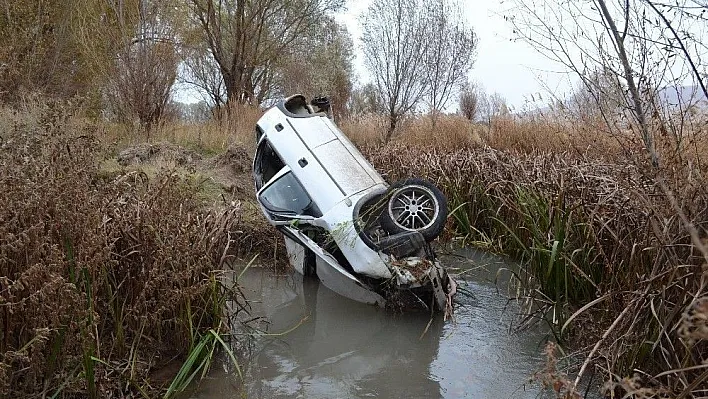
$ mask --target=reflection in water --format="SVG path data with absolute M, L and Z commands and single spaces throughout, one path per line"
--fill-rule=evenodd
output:
M 296 274 L 278 278 L 263 269 L 251 269 L 242 276 L 241 284 L 248 298 L 253 300 L 253 316 L 263 316 L 269 320 L 271 332 L 286 331 L 308 317 L 299 327 L 284 336 L 259 338 L 246 368 L 244 395 L 249 398 L 339 398 L 362 397 L 397 398 L 534 398 L 539 396 L 538 388 L 530 389 L 527 383 L 529 376 L 543 365 L 540 353 L 547 336 L 541 331 L 509 332 L 509 324 L 516 319 L 515 308 L 497 293 L 497 287 L 489 281 L 499 267 L 499 259 L 465 250 L 464 256 L 444 258 L 445 265 L 467 269 L 460 285 L 474 297 L 459 295 L 454 322 L 444 322 L 439 316 L 431 321 L 429 315 L 421 313 L 397 315 L 374 307 L 357 303 L 337 295 L 315 281 Z M 209 379 L 202 382 L 191 398 L 237 397 L 239 384 L 237 376 L 215 368 Z

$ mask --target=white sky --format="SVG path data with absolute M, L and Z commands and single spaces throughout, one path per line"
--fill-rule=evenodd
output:
M 525 107 L 533 108 L 546 106 L 550 100 L 549 90 L 561 98 L 565 98 L 569 90 L 571 78 L 563 72 L 563 66 L 546 58 L 524 42 L 511 40 L 511 27 L 503 18 L 502 13 L 504 9 L 503 0 L 461 0 L 466 18 L 479 37 L 476 60 L 470 74 L 470 79 L 482 85 L 488 94 L 496 92 L 502 95 L 515 110 L 521 110 Z M 361 29 L 357 20 L 369 4 L 371 0 L 347 0 L 347 11 L 338 16 L 338 20 L 346 25 L 353 38 L 357 51 L 355 67 L 360 82 L 366 82 L 368 77 L 359 48 Z M 538 96 L 539 92 L 541 96 L 540 102 Z M 533 95 L 535 102 L 531 103 Z

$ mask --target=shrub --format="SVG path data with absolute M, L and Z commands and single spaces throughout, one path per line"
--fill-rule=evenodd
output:
M 131 392 L 151 392 L 162 387 L 149 379 L 150 373 L 189 352 L 200 334 L 221 329 L 223 291 L 217 278 L 238 219 L 238 209 L 206 210 L 199 199 L 197 186 L 166 172 L 151 180 L 139 172 L 106 176 L 98 173 L 99 149 L 95 136 L 97 126 L 74 121 L 60 105 L 49 105 L 26 115 L 18 113 L 0 134 L 0 237 L 0 395 L 6 397 L 33 397 L 58 393 L 95 397 L 122 396 Z

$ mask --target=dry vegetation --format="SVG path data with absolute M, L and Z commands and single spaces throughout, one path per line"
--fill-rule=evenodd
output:
M 262 112 L 247 108 L 233 110 L 231 121 L 200 124 L 169 124 L 153 129 L 149 140 L 115 126 L 74 118 L 59 106 L 35 106 L 20 112 L 3 110 L 0 119 L 0 178 L 5 189 L 0 198 L 6 205 L 0 213 L 1 322 L 5 326 L 0 344 L 0 387 L 4 396 L 73 395 L 104 397 L 164 391 L 176 370 L 158 371 L 175 360 L 191 364 L 201 358 L 205 336 L 223 330 L 222 313 L 225 290 L 218 277 L 226 253 L 282 255 L 272 231 L 251 201 L 250 160 L 253 150 L 253 125 Z M 562 345 L 573 349 L 585 362 L 554 361 L 539 379 L 565 397 L 573 397 L 573 382 L 566 377 L 594 368 L 605 375 L 607 395 L 633 392 L 634 397 L 690 397 L 705 393 L 708 329 L 705 285 L 708 277 L 705 255 L 694 244 L 676 210 L 680 209 L 705 241 L 708 205 L 699 128 L 687 139 L 688 149 L 678 154 L 668 137 L 660 148 L 664 167 L 658 172 L 644 167 L 641 143 L 605 134 L 590 121 L 572 124 L 562 118 L 495 118 L 490 125 L 473 124 L 458 116 L 438 118 L 434 130 L 428 118 L 408 118 L 390 144 L 380 145 L 388 127 L 381 117 L 366 117 L 338 122 L 389 181 L 419 175 L 439 184 L 454 210 L 444 236 L 512 255 L 526 266 L 516 276 L 529 312 L 551 321 Z M 676 207 L 657 184 L 657 172 L 678 201 Z M 127 149 L 144 155 L 120 157 Z
M 122 124 L 101 124 L 97 137 L 106 145 L 112 145 L 116 148 L 123 148 L 127 146 L 150 142 L 154 143 L 169 142 L 209 155 L 223 152 L 233 145 L 243 148 L 251 155 L 255 150 L 255 123 L 264 112 L 256 107 L 237 105 L 228 108 L 225 106 L 221 111 L 223 117 L 198 123 L 181 122 L 177 121 L 164 123 L 153 128 L 148 135 L 136 126 L 130 126 Z
M 237 201 L 205 201 L 203 180 L 164 165 L 147 172 L 135 167 L 106 170 L 101 162 L 105 156 L 98 138 L 105 138 L 108 127 L 78 119 L 60 104 L 33 105 L 21 110 L 2 109 L 0 128 L 0 202 L 0 301 L 0 397 L 32 397 L 56 395 L 60 397 L 123 397 L 127 395 L 152 395 L 165 391 L 188 354 L 204 359 L 205 340 L 224 331 L 224 301 L 233 295 L 232 287 L 223 285 L 220 273 L 231 254 L 250 249 L 269 234 L 256 237 L 251 231 L 245 232 L 242 224 L 243 206 Z
M 372 119 L 358 124 L 344 124 L 375 166 L 391 181 L 411 176 L 421 176 L 436 182 L 447 195 L 453 214 L 448 236 L 456 236 L 516 257 L 526 266 L 516 277 L 524 290 L 521 296 L 536 315 L 542 315 L 553 324 L 560 341 L 569 343 L 588 364 L 571 364 L 568 374 L 586 373 L 590 363 L 608 379 L 606 394 L 642 393 L 646 397 L 704 396 L 708 387 L 706 310 L 708 273 L 707 255 L 694 245 L 678 210 L 695 226 L 705 243 L 708 226 L 708 191 L 701 156 L 707 152 L 695 144 L 679 155 L 668 138 L 662 141 L 664 167 L 658 171 L 645 168 L 641 144 L 628 138 L 609 137 L 588 124 L 570 125 L 550 118 L 530 119 L 499 118 L 489 126 L 473 125 L 455 116 L 439 122 L 434 131 L 427 119 L 411 120 L 390 145 L 377 146 L 381 129 Z M 677 201 L 676 207 L 658 184 L 663 180 Z M 698 131 L 686 140 L 699 143 L 704 132 Z
M 573 397 L 575 385 L 558 376 L 586 373 L 590 364 L 606 377 L 608 394 L 648 397 L 708 397 L 708 309 L 706 295 L 708 268 L 707 116 L 698 108 L 666 109 L 659 104 L 662 90 L 698 83 L 705 97 L 705 4 L 698 1 L 654 2 L 559 2 L 552 0 L 515 0 L 503 16 L 517 36 L 578 74 L 583 87 L 572 95 L 576 116 L 560 100 L 558 112 L 514 118 L 501 97 L 466 88 L 468 115 L 489 121 L 478 125 L 458 116 L 416 117 L 413 112 L 443 110 L 471 67 L 477 38 L 450 0 L 411 7 L 411 2 L 374 1 L 362 16 L 364 55 L 372 76 L 385 72 L 394 77 L 353 91 L 353 41 L 330 13 L 342 10 L 343 1 L 259 2 L 192 0 L 185 3 L 88 0 L 78 9 L 73 2 L 23 2 L 5 0 L 0 18 L 0 202 L 0 395 L 13 397 L 49 395 L 102 397 L 159 393 L 161 384 L 148 375 L 172 359 L 186 360 L 169 394 L 185 384 L 193 367 L 208 364 L 208 347 L 219 338 L 225 292 L 217 277 L 226 253 L 279 253 L 278 240 L 253 202 L 249 166 L 242 161 L 254 151 L 254 123 L 262 112 L 250 106 L 292 91 L 331 96 L 336 116 L 355 115 L 351 120 L 336 121 L 390 181 L 416 174 L 442 186 L 454 211 L 445 234 L 515 256 L 528 266 L 516 276 L 530 311 L 549 319 L 562 342 L 569 341 L 585 361 L 565 373 L 550 371 L 547 382 L 560 396 Z M 169 100 L 175 79 L 188 83 L 207 99 L 216 119 L 198 124 L 173 122 Z M 45 104 L 40 97 L 82 106 L 82 113 L 55 103 Z M 384 42 L 415 26 L 405 41 Z

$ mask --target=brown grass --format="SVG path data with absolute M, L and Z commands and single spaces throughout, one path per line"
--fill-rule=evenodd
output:
M 205 153 L 212 154 L 224 152 L 231 146 L 237 146 L 245 148 L 252 154 L 255 150 L 255 123 L 264 112 L 256 107 L 237 105 L 227 113 L 225 111 L 221 119 L 213 119 L 202 123 L 166 122 L 147 132 L 132 126 L 104 123 L 99 123 L 98 138 L 106 145 L 113 145 L 116 149 L 143 143 L 152 143 L 169 142 Z
M 675 140 L 657 134 L 662 168 L 657 171 L 648 166 L 646 154 L 629 129 L 620 138 L 600 131 L 592 132 L 592 125 L 569 125 L 561 120 L 503 118 L 481 127 L 481 143 L 459 140 L 460 127 L 449 134 L 439 130 L 435 138 L 419 139 L 416 132 L 401 131 L 396 141 L 382 147 L 360 138 L 358 144 L 390 182 L 415 175 L 434 181 L 444 190 L 452 210 L 452 234 L 516 257 L 525 266 L 515 278 L 524 285 L 523 298 L 532 310 L 541 310 L 564 343 L 570 345 L 584 361 L 575 365 L 575 373 L 593 365 L 608 379 L 607 395 L 633 394 L 632 387 L 675 397 L 699 396 L 708 385 L 708 341 L 686 331 L 705 331 L 708 260 L 686 230 L 686 222 L 694 225 L 701 240 L 708 238 L 708 188 L 699 144 L 700 130 L 685 139 L 695 145 L 678 152 Z M 677 200 L 676 207 L 666 193 L 666 187 Z M 643 370 L 641 378 L 633 376 L 637 370 Z M 686 217 L 682 219 L 676 210 L 680 208 Z M 356 126 L 350 125 L 348 131 L 357 131 Z
M 593 367 L 606 377 L 605 393 L 612 397 L 697 397 L 708 385 L 707 289 L 708 260 L 685 227 L 695 226 L 699 240 L 708 238 L 708 183 L 705 176 L 705 127 L 699 124 L 679 139 L 655 123 L 662 169 L 647 167 L 647 156 L 629 125 L 610 135 L 598 120 L 571 120 L 557 115 L 496 118 L 488 125 L 471 123 L 459 117 L 442 117 L 434 128 L 426 117 L 406 119 L 391 144 L 381 145 L 386 123 L 376 115 L 338 123 L 389 181 L 417 175 L 436 182 L 446 194 L 453 212 L 445 235 L 481 244 L 516 257 L 525 266 L 516 276 L 527 308 L 548 319 L 561 341 L 583 362 L 572 364 L 569 375 Z M 0 109 L 0 179 L 5 188 L 0 197 L 5 205 L 0 211 L 0 324 L 4 325 L 0 348 L 0 391 L 3 396 L 33 396 L 61 391 L 67 395 L 119 396 L 160 390 L 144 378 L 172 358 L 180 359 L 204 329 L 219 328 L 221 319 L 216 275 L 227 248 L 243 254 L 256 251 L 280 254 L 279 243 L 252 202 L 226 196 L 241 206 L 205 210 L 202 180 L 161 167 L 148 175 L 141 168 L 100 170 L 100 143 L 111 147 L 114 157 L 123 148 L 143 142 L 171 142 L 208 156 L 233 146 L 254 152 L 253 127 L 261 111 L 249 108 L 235 110 L 228 119 L 199 125 L 168 124 L 148 134 L 73 117 L 60 107 L 51 105 L 19 112 Z M 574 397 L 574 381 L 556 370 L 555 352 L 550 348 L 546 383 L 561 397 Z
M 57 104 L 41 107 L 28 114 L 13 112 L 0 133 L 0 202 L 0 302 L 0 397 L 36 397 L 45 395 L 107 397 L 155 393 L 166 387 L 148 376 L 172 361 L 181 359 L 193 346 L 195 339 L 209 329 L 222 330 L 222 289 L 218 276 L 228 249 L 236 245 L 233 234 L 239 223 L 239 208 L 205 209 L 194 184 L 168 172 L 151 179 L 138 171 L 107 176 L 99 172 L 100 147 L 94 137 L 98 126 L 73 119 Z
M 420 146 L 442 148 L 452 148 L 461 146 L 473 146 L 481 143 L 482 127 L 471 123 L 461 116 L 452 115 L 439 119 L 433 127 L 431 119 L 426 117 L 410 118 L 403 120 L 398 131 L 392 138 L 393 143 L 408 143 L 413 142 Z M 385 116 L 368 114 L 352 120 L 338 121 L 339 126 L 348 137 L 360 146 L 375 146 L 381 144 L 386 132 L 387 125 Z

